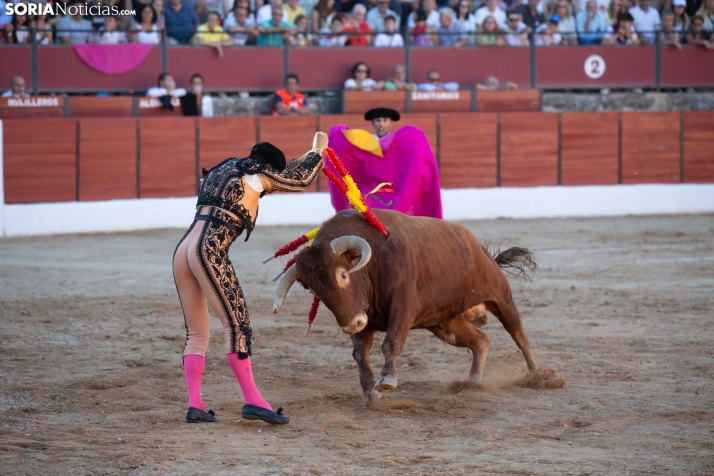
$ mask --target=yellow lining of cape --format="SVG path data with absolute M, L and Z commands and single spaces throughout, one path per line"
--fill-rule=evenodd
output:
M 379 142 L 373 135 L 366 131 L 361 129 L 346 129 L 342 131 L 346 138 L 349 142 L 362 150 L 369 152 L 381 158 L 383 157 L 383 152 Z

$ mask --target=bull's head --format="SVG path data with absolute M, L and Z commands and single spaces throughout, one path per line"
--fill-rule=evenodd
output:
M 279 312 L 290 288 L 296 280 L 322 300 L 335 316 L 338 324 L 345 333 L 352 334 L 359 332 L 367 325 L 368 293 L 368 277 L 366 273 L 355 273 L 368 264 L 372 253 L 370 245 L 361 237 L 351 235 L 337 238 L 328 243 L 320 243 L 313 246 L 306 252 L 300 255 L 296 263 L 288 269 L 281 279 L 275 293 L 273 313 Z

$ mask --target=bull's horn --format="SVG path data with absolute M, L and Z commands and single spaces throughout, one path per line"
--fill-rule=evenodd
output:
M 274 314 L 277 314 L 281 308 L 287 295 L 289 290 L 297 279 L 297 270 L 295 265 L 293 264 L 284 274 L 278 284 L 275 292 L 273 310 Z
M 361 260 L 352 268 L 347 273 L 351 273 L 355 272 L 367 265 L 372 255 L 372 251 L 368 242 L 362 238 L 354 235 L 350 235 L 337 238 L 331 241 L 330 245 L 335 254 L 341 254 L 349 250 L 358 250 L 361 255 Z

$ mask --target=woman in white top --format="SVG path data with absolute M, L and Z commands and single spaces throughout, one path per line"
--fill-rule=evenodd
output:
M 140 9 L 137 13 L 137 22 L 132 25 L 131 43 L 158 45 L 161 43 L 161 35 L 156 24 L 157 18 L 157 14 L 153 7 L 147 4 Z
M 571 8 L 567 0 L 557 0 L 553 5 L 552 14 L 558 16 L 560 20 L 559 25 L 559 31 L 562 36 L 562 45 L 569 45 L 574 46 L 578 44 L 575 20 L 571 12 Z
M 344 86 L 344 90 L 350 90 L 365 91 L 365 92 L 377 90 L 383 90 L 385 86 L 384 82 L 378 82 L 370 78 L 369 79 L 370 70 L 366 63 L 362 62 L 358 62 L 352 69 L 352 78 L 346 80 Z
M 473 32 L 477 30 L 476 26 L 474 14 L 470 10 L 471 4 L 469 0 L 459 0 L 455 8 L 456 14 L 457 16 L 455 20 L 457 22 L 461 25 L 462 31 L 469 32 Z

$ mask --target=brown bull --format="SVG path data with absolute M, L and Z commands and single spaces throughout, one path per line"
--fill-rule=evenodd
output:
M 410 328 L 426 328 L 448 344 L 472 349 L 473 361 L 469 378 L 480 383 L 489 350 L 489 337 L 474 327 L 473 320 L 484 316 L 484 307 L 497 317 L 522 351 L 530 372 L 536 371 L 537 365 L 530 352 L 528 339 L 513 301 L 509 284 L 500 267 L 510 267 L 522 272 L 536 267 L 530 251 L 520 248 L 512 248 L 493 258 L 485 247 L 479 244 L 466 228 L 456 223 L 421 217 L 411 217 L 394 211 L 378 210 L 373 211 L 390 232 L 386 238 L 369 225 L 355 209 L 339 213 L 324 224 L 310 249 L 301 255 L 280 281 L 275 295 L 274 312 L 278 312 L 292 284 L 297 280 L 322 300 L 332 312 L 343 331 L 351 335 L 354 347 L 353 355 L 358 364 L 363 395 L 369 401 L 378 400 L 382 392 L 396 388 L 395 362 L 402 349 Z M 387 332 L 381 349 L 386 360 L 378 380 L 374 377 L 368 361 L 375 331 Z

